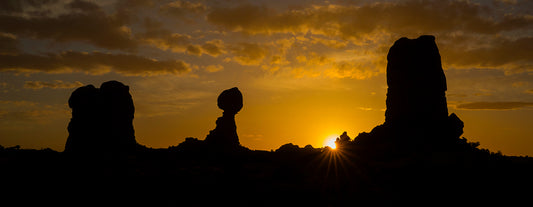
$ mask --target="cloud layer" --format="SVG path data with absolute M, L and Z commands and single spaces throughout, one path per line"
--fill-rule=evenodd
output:
M 472 102 L 470 103 L 466 103 L 457 105 L 456 109 L 475 110 L 510 110 L 524 108 L 533 106 L 533 102 Z
M 59 89 L 67 89 L 79 87 L 83 86 L 82 82 L 77 81 L 70 83 L 71 82 L 66 82 L 59 80 L 54 80 L 53 82 L 37 81 L 26 81 L 24 85 L 24 88 L 28 88 L 37 90 L 40 89 L 44 88 Z
M 533 29 L 533 17 L 526 8 L 533 6 L 527 2 L 519 1 L 511 4 L 498 1 L 480 2 L 453 0 L 436 1 L 431 0 L 423 1 L 344 2 L 318 3 L 300 2 L 282 6 L 263 2 L 197 2 L 189 1 L 121 0 L 114 3 L 94 1 L 75 0 L 71 1 L 18 1 L 2 4 L 0 11 L 0 52 L 3 58 L 22 59 L 35 56 L 37 63 L 30 67 L 12 59 L 10 69 L 25 71 L 58 72 L 102 70 L 94 65 L 103 65 L 125 75 L 176 74 L 187 71 L 190 64 L 206 67 L 225 60 L 245 66 L 299 74 L 315 74 L 330 78 L 351 78 L 364 79 L 383 73 L 383 61 L 379 59 L 394 40 L 402 36 L 416 37 L 421 34 L 435 34 L 447 66 L 458 68 L 488 68 L 504 70 L 509 73 L 521 73 L 533 70 L 533 64 L 530 49 L 533 43 L 530 33 Z M 87 57 L 99 62 L 106 56 L 127 59 L 146 67 L 144 72 L 142 68 L 123 69 L 126 64 L 108 60 L 91 64 L 68 64 L 61 62 L 54 66 L 50 63 L 69 53 L 88 53 Z M 331 60 L 327 67 L 310 67 L 302 58 L 313 59 L 308 54 L 316 54 Z M 24 43 L 29 40 L 43 42 L 56 49 L 48 52 L 46 46 L 38 49 L 46 54 L 36 54 Z M 184 60 L 205 55 L 216 58 L 204 65 L 201 61 L 184 64 Z M 350 60 L 335 58 L 332 53 L 353 56 Z M 146 48 L 156 49 L 147 57 Z M 89 49 L 84 49 L 77 44 L 85 44 Z M 44 63 L 43 67 L 38 68 L 38 63 Z M 3 62 L 3 70 L 9 65 Z M 240 39 L 235 39 L 239 35 L 245 35 Z M 63 51 L 57 48 L 70 48 Z
M 30 54 L 10 55 L 0 55 L 0 72 L 5 71 L 18 71 L 31 73 L 40 72 L 55 73 L 78 72 L 84 72 L 90 74 L 101 74 L 108 73 L 112 71 L 120 74 L 129 76 L 133 75 L 142 76 L 148 76 L 166 74 L 172 74 L 176 75 L 185 73 L 191 70 L 189 64 L 182 61 L 160 61 L 140 56 L 121 54 L 110 54 L 98 52 L 89 53 L 72 51 L 69 51 L 58 54 L 34 55 Z

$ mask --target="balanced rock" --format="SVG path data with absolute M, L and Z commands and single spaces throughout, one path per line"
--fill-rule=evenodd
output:
M 218 107 L 223 110 L 223 116 L 218 118 L 216 122 L 216 128 L 210 131 L 205 140 L 206 143 L 210 145 L 215 146 L 222 148 L 232 148 L 240 146 L 239 139 L 236 130 L 235 115 L 242 109 L 243 105 L 243 100 L 242 93 L 238 90 L 239 89 L 235 87 L 224 91 L 219 95 L 217 102 Z

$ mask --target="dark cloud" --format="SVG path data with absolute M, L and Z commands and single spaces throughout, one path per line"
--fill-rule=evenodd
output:
M 533 102 L 472 102 L 470 103 L 466 103 L 457 105 L 456 109 L 475 110 L 510 110 L 524 108 L 533 106 Z
M 19 43 L 15 35 L 5 33 L 1 33 L 0 31 L 0 54 L 14 54 L 18 53 L 19 49 L 18 48 Z
M 200 13 L 206 11 L 207 7 L 206 5 L 205 5 L 200 2 L 195 2 L 183 1 L 179 0 L 177 1 L 171 2 L 160 7 L 160 12 L 178 17 L 182 17 L 188 13 Z
M 443 56 L 447 58 L 451 65 L 462 67 L 473 67 L 494 68 L 501 67 L 512 70 L 517 70 L 522 71 L 533 70 L 533 54 L 530 49 L 533 48 L 533 37 L 524 37 L 513 40 L 506 39 L 501 37 L 492 41 L 488 46 L 472 49 L 468 49 L 461 47 L 453 47 L 445 52 Z
M 190 65 L 180 60 L 174 60 L 160 61 L 153 59 L 134 55 L 118 54 L 111 54 L 96 52 L 89 53 L 69 51 L 58 54 L 36 55 L 31 54 L 11 55 L 0 55 L 0 71 L 33 72 L 59 73 L 80 72 L 85 72 L 91 74 L 98 74 L 107 73 L 112 71 L 123 75 L 142 76 L 148 76 L 166 74 L 182 74 L 190 71 Z
M 40 15 L 27 17 L 22 15 L 0 15 L 0 31 L 13 34 L 19 37 L 27 37 L 37 39 L 48 39 L 57 42 L 67 42 L 76 41 L 89 43 L 102 48 L 113 49 L 131 50 L 137 47 L 137 43 L 132 37 L 130 29 L 124 23 L 113 16 L 107 14 L 100 9 L 98 5 L 82 1 L 75 1 L 65 6 L 72 10 L 67 13 L 60 14 L 56 16 L 44 16 Z
M 30 8 L 34 10 L 36 9 L 40 9 L 42 10 L 45 5 L 51 5 L 56 4 L 60 1 L 58 0 L 2 0 L 4 1 L 0 1 L 0 14 L 19 14 L 23 12 L 24 12 L 25 8 Z M 29 12 L 33 14 L 46 13 L 46 11 L 44 12 Z
M 65 82 L 60 80 L 56 80 L 52 82 L 38 81 L 26 81 L 24 85 L 24 88 L 35 89 L 35 90 L 44 88 L 59 89 L 67 89 L 79 87 L 83 86 L 83 83 L 79 82 L 80 81 L 70 82 Z
M 200 45 L 192 43 L 194 38 L 190 35 L 177 33 L 174 33 L 170 30 L 165 28 L 163 23 L 159 21 L 150 18 L 146 18 L 143 23 L 145 31 L 142 33 L 137 35 L 137 39 L 142 42 L 153 46 L 158 48 L 162 50 L 169 50 L 173 52 L 180 53 L 186 52 L 193 55 L 200 56 L 203 54 L 207 54 L 216 57 L 220 55 L 225 53 L 223 41 L 218 39 L 204 42 L 204 43 Z
M 97 11 L 99 11 L 101 7 L 94 3 L 81 0 L 75 0 L 68 4 L 67 3 L 67 7 L 71 9 L 75 9 L 86 12 L 88 11 L 92 12 Z

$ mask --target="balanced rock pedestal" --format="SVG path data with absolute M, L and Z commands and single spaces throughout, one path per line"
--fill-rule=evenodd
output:
M 215 146 L 219 148 L 233 148 L 240 147 L 240 142 L 236 130 L 235 115 L 242 109 L 243 105 L 243 98 L 241 92 L 235 87 L 224 91 L 219 95 L 217 102 L 218 102 L 218 107 L 223 110 L 223 116 L 218 118 L 216 122 L 216 128 L 209 133 L 205 139 L 206 143 L 211 146 Z

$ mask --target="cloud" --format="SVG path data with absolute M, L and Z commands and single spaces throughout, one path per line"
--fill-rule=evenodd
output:
M 15 35 L 7 33 L 4 33 L 0 32 L 0 54 L 14 54 L 18 53 L 19 49 L 18 48 L 19 43 L 17 38 Z
M 104 74 L 112 71 L 123 75 L 136 76 L 142 76 L 163 75 L 168 74 L 177 75 L 186 73 L 190 71 L 190 65 L 180 60 L 170 60 L 162 61 L 134 55 L 122 54 L 110 54 L 98 52 L 87 53 L 83 52 L 68 51 L 58 54 L 34 55 L 32 54 L 8 55 L 0 55 L 0 72 L 5 71 L 28 72 L 62 73 L 79 72 L 85 72 L 89 74 Z
M 207 41 L 201 46 L 202 52 L 210 55 L 214 57 L 216 57 L 222 54 L 224 54 L 227 52 L 223 49 L 224 47 L 224 45 L 222 40 L 220 40 L 216 39 L 216 40 Z
M 219 64 L 215 65 L 209 65 L 205 67 L 205 70 L 211 73 L 221 71 L 225 68 L 221 65 Z
M 187 53 L 198 56 L 200 56 L 202 53 L 201 48 L 195 45 L 188 45 L 186 49 Z
M 150 45 L 154 46 L 162 50 L 169 50 L 176 53 L 184 53 L 186 52 L 193 55 L 200 56 L 203 54 L 207 54 L 216 57 L 227 52 L 224 49 L 224 44 L 222 40 L 218 39 L 207 41 L 202 44 L 193 44 L 193 36 L 186 34 L 174 33 L 168 29 L 165 28 L 162 22 L 154 20 L 150 18 L 146 18 L 143 22 L 144 32 L 136 35 L 139 40 L 144 43 Z
M 445 1 L 413 1 L 387 2 L 371 3 L 360 5 L 314 5 L 298 9 L 292 9 L 281 11 L 268 8 L 264 6 L 257 6 L 247 4 L 229 8 L 225 7 L 218 7 L 211 10 L 207 16 L 207 21 L 215 25 L 234 31 L 239 31 L 252 34 L 261 33 L 265 34 L 280 33 L 304 33 L 308 32 L 346 37 L 357 37 L 377 31 L 384 31 L 398 33 L 412 33 L 418 31 L 428 33 L 459 31 L 486 34 L 495 34 L 499 32 L 526 28 L 533 23 L 533 18 L 527 15 L 521 15 L 499 14 L 495 9 L 466 1 L 449 0 Z
M 470 49 L 468 49 L 461 47 L 453 47 L 447 50 L 443 55 L 453 67 L 466 67 L 493 68 L 503 68 L 509 71 L 521 72 L 522 71 L 533 71 L 533 54 L 530 49 L 533 48 L 533 37 L 524 37 L 511 40 L 499 37 L 495 39 L 487 46 Z
M 411 0 L 409 1 L 390 1 L 371 3 L 364 2 L 345 4 L 310 4 L 284 9 L 254 4 L 242 4 L 230 6 L 218 5 L 209 9 L 206 18 L 207 22 L 221 29 L 252 35 L 258 34 L 274 37 L 284 34 L 295 35 L 308 42 L 306 46 L 317 52 L 317 43 L 334 49 L 351 48 L 355 46 L 358 50 L 387 49 L 393 41 L 401 36 L 415 37 L 421 34 L 436 34 L 444 63 L 457 68 L 485 68 L 504 69 L 507 74 L 533 71 L 533 58 L 529 48 L 533 48 L 533 38 L 523 32 L 533 29 L 533 17 L 527 11 L 517 9 L 518 5 L 506 5 L 512 7 L 500 8 L 502 2 L 489 2 L 477 3 L 469 1 L 455 0 L 438 1 L 434 0 L 421 1 Z M 362 61 L 345 61 L 333 60 L 337 63 L 326 73 L 333 77 L 367 78 L 376 74 L 375 66 L 383 66 L 382 61 L 374 56 Z M 298 54 L 295 62 L 303 63 L 310 58 Z M 269 71 L 278 71 L 280 66 L 272 66 Z M 240 63 L 248 63 L 241 58 Z M 355 67 L 347 67 L 347 62 Z M 292 67 L 298 68 L 297 64 Z
M 229 49 L 234 56 L 233 55 L 233 60 L 238 63 L 242 65 L 258 65 L 261 63 L 268 53 L 268 49 L 263 47 L 262 45 L 255 43 L 237 43 L 239 44 L 229 46 Z
M 43 104 L 38 102 L 22 101 L 8 101 L 0 100 L 0 128 L 20 127 L 20 124 L 27 124 L 28 122 L 35 123 L 47 123 L 51 121 L 51 119 L 59 118 L 63 119 L 67 117 L 70 111 L 69 111 L 67 106 L 63 104 L 55 105 L 51 105 Z
M 70 11 L 66 13 L 56 16 L 42 15 L 35 15 L 29 16 L 0 14 L 0 31 L 13 34 L 19 37 L 27 37 L 37 39 L 47 39 L 56 42 L 71 42 L 76 41 L 89 43 L 102 48 L 113 49 L 131 50 L 137 47 L 137 43 L 132 37 L 130 29 L 121 21 L 115 17 L 106 14 L 98 5 L 87 2 L 74 1 L 70 5 Z
M 194 2 L 196 3 L 191 2 L 178 0 L 178 1 L 171 2 L 160 7 L 160 12 L 178 17 L 182 17 L 188 13 L 200 13 L 206 11 L 207 7 L 206 5 L 205 5 L 200 2 Z
M 358 62 L 352 61 L 340 61 L 342 62 L 337 62 L 331 67 L 325 71 L 325 75 L 329 77 L 338 78 L 352 78 L 361 80 L 370 78 L 376 76 L 383 71 L 371 67 L 375 65 L 365 65 L 365 63 Z
M 456 107 L 457 109 L 472 110 L 511 110 L 529 107 L 533 106 L 533 102 L 473 102 L 469 103 L 466 103 L 457 105 Z
M 306 22 L 305 15 L 300 13 L 280 13 L 272 9 L 270 9 L 264 6 L 257 6 L 247 4 L 241 5 L 231 8 L 220 7 L 212 9 L 207 15 L 207 21 L 213 24 L 235 31 L 240 31 L 253 34 L 258 33 L 289 32 L 298 31 L 304 32 L 303 31 Z
M 82 82 L 76 81 L 71 83 L 67 82 L 64 82 L 60 80 L 54 80 L 53 82 L 35 81 L 26 81 L 24 85 L 24 88 L 28 88 L 37 90 L 38 89 L 46 88 L 57 89 L 67 89 L 79 87 L 83 86 Z

